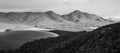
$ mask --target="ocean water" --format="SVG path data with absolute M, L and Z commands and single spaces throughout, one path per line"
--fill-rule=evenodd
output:
M 19 47 L 23 44 L 29 41 L 36 40 L 34 39 L 46 38 L 51 37 L 55 37 L 58 35 L 50 32 L 42 31 L 32 31 L 28 30 L 30 31 L 26 31 L 22 30 L 24 31 L 20 30 L 20 31 L 16 31 L 4 32 L 0 32 L 0 49 L 15 49 Z

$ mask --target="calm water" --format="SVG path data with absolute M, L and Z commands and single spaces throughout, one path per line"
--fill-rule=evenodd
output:
M 44 31 L 13 31 L 9 32 L 1 32 L 0 35 L 0 49 L 12 49 L 17 48 L 23 44 L 28 41 L 31 41 L 37 39 L 51 37 L 56 37 L 56 35 L 49 32 L 44 32 L 46 31 L 42 32 Z

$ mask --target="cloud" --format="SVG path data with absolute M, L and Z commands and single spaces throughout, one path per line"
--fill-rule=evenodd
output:
M 82 4 L 90 2 L 87 0 L 61 0 L 59 1 L 65 4 L 71 5 L 71 4 L 75 5 L 73 4 Z
M 74 10 L 78 10 L 91 13 L 106 17 L 107 16 L 115 16 L 120 15 L 120 5 L 119 7 L 120 3 L 120 0 L 0 0 L 0 9 L 23 9 L 21 10 L 26 9 L 24 10 L 29 9 L 33 9 L 33 11 L 45 11 L 52 10 L 56 12 L 61 14 L 68 13 Z
M 0 0 L 0 5 L 1 3 L 0 8 L 4 9 L 5 8 L 11 8 L 9 9 L 14 8 L 32 8 L 36 7 L 43 8 L 54 6 L 59 5 L 59 2 L 55 0 Z
M 7 8 L 30 8 L 35 7 L 44 8 L 53 7 L 66 5 L 70 5 L 83 4 L 88 2 L 88 0 L 0 0 L 0 8 L 4 8 L 2 9 Z

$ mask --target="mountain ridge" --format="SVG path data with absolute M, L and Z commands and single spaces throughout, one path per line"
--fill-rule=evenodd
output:
M 39 27 L 48 28 L 62 30 L 77 31 L 75 30 L 80 31 L 85 29 L 81 29 L 83 28 L 87 25 L 96 26 L 101 26 L 109 24 L 110 24 L 112 23 L 107 20 L 101 17 L 96 15 L 83 12 L 79 11 L 80 10 L 76 10 L 68 14 L 60 15 L 52 11 L 42 12 L 10 12 L 6 13 L 2 12 L 0 14 L 0 22 L 4 22 L 10 24 L 8 23 L 15 24 L 23 24 L 31 26 L 35 26 L 39 28 Z M 86 28 L 85 30 L 87 30 Z M 80 27 L 77 27 L 78 26 Z

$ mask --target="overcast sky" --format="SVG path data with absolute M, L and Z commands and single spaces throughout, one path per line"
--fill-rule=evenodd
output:
M 103 17 L 107 17 L 116 16 L 114 17 L 120 16 L 120 0 L 0 0 L 0 9 L 1 9 L 0 11 L 4 10 L 19 9 L 24 10 L 25 8 L 25 10 L 29 9 L 27 10 L 40 11 L 47 11 L 52 10 L 59 14 L 63 14 L 71 12 L 75 10 L 79 10 L 84 12 L 88 12 L 91 13 L 96 14 Z

